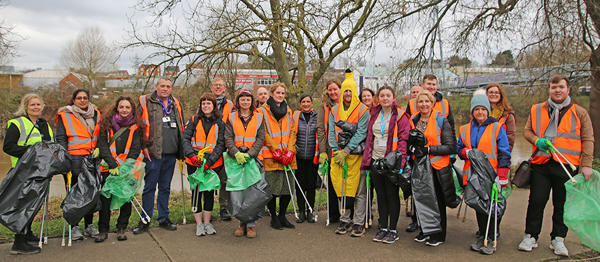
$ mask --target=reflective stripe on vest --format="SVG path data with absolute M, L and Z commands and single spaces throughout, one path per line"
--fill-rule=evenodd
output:
M 141 95 L 139 98 L 140 105 L 142 109 L 141 118 L 143 126 L 144 136 L 145 139 L 148 140 L 150 139 L 150 129 L 149 114 L 147 104 L 148 99 L 148 95 L 147 94 L 145 95 Z M 178 99 L 172 96 L 173 100 L 178 112 L 179 120 L 183 122 L 182 108 L 180 103 Z M 184 130 L 184 126 L 183 123 L 181 123 L 180 127 L 182 134 Z
M 413 97 L 413 99 L 410 99 L 408 103 L 408 108 L 409 108 L 411 113 L 411 117 L 417 115 L 418 113 L 418 111 L 416 105 L 416 101 Z
M 88 130 L 84 124 L 76 117 L 70 112 L 59 112 L 58 115 L 62 120 L 63 122 L 68 140 L 67 143 L 68 147 L 67 149 L 71 155 L 87 155 L 91 154 L 96 147 L 99 134 L 99 119 L 101 119 L 100 112 L 96 109 L 96 121 L 94 129 L 91 135 Z
M 17 146 L 33 145 L 37 143 L 42 141 L 42 136 L 38 128 L 36 128 L 34 124 L 25 116 L 22 116 L 17 118 L 12 119 L 7 122 L 9 128 L 12 123 L 19 129 L 19 138 L 17 142 Z M 11 165 L 14 169 L 17 163 L 19 158 L 10 155 Z M 51 140 L 53 141 L 53 133 L 51 128 L 48 124 L 48 129 Z
M 497 140 L 501 127 L 500 123 L 496 122 L 489 125 L 487 125 L 483 133 L 478 142 L 477 149 L 481 150 L 486 156 L 490 163 L 492 167 L 496 170 L 498 165 L 498 161 Z M 471 142 L 471 123 L 461 126 L 459 135 L 467 149 L 473 149 Z M 468 176 L 470 176 L 471 169 L 470 168 L 471 165 L 470 160 L 466 159 L 464 163 L 463 172 L 463 177 L 462 181 L 463 185 L 467 185 L 468 180 Z
M 431 113 L 427 123 L 427 126 L 424 133 L 427 139 L 427 143 L 426 146 L 434 146 L 441 145 L 441 139 L 442 127 L 438 126 L 438 122 L 436 118 L 439 114 L 439 112 L 433 111 Z M 450 158 L 449 155 L 430 155 L 430 161 L 433 168 L 437 170 L 440 170 L 448 166 L 450 162 Z
M 127 158 L 130 151 L 133 140 L 134 134 L 138 127 L 136 124 L 130 125 L 128 136 L 124 150 L 121 154 L 117 154 L 116 144 L 116 140 L 109 146 L 110 152 L 112 156 L 115 160 L 119 166 L 123 164 Z M 102 164 L 100 166 L 100 172 L 108 172 L 109 170 L 108 166 L 104 160 L 102 160 Z M 135 160 L 139 162 L 143 161 L 143 155 L 140 149 L 140 152 Z M 114 135 L 112 128 L 111 128 L 107 137 L 108 141 L 110 141 Z
M 197 152 L 203 149 L 207 146 L 211 148 L 206 152 L 212 153 L 217 142 L 219 138 L 218 136 L 219 132 L 219 128 L 216 123 L 212 125 L 207 136 L 205 132 L 201 118 L 200 120 L 199 118 L 195 128 L 194 134 L 191 139 L 192 148 L 196 149 Z M 213 169 L 223 165 L 223 160 L 222 156 L 209 168 Z M 192 165 L 192 162 L 186 157 L 186 163 Z M 194 115 L 191 120 L 193 124 L 195 120 Z
M 347 122 L 351 124 L 357 124 L 360 118 L 367 112 L 368 112 L 368 108 L 365 104 L 359 103 L 359 105 L 355 108 L 346 121 Z M 333 107 L 332 112 L 332 113 L 335 112 L 335 118 L 334 118 L 336 122 L 340 120 L 341 119 L 340 112 L 339 104 Z M 334 129 L 336 137 L 336 141 L 339 141 L 339 134 L 343 132 L 341 128 L 336 125 L 335 124 Z
M 280 119 L 282 126 L 280 126 L 278 121 L 276 121 L 272 115 L 268 113 L 266 108 L 268 105 L 260 108 L 264 116 L 266 127 L 266 131 L 275 141 L 275 143 L 279 142 L 276 148 L 283 149 L 287 149 L 290 137 L 290 131 L 292 124 L 291 114 L 291 110 L 288 108 L 286 115 Z M 262 148 L 262 154 L 263 158 L 273 158 L 272 153 L 265 143 Z
M 256 137 L 259 131 L 259 128 L 263 120 L 263 116 L 259 111 L 255 111 L 252 117 L 249 121 L 247 126 L 245 128 L 244 126 L 240 117 L 239 118 L 240 111 L 234 111 L 230 116 L 229 120 L 233 128 L 234 134 L 234 142 L 237 147 L 243 147 L 252 148 L 256 140 Z M 259 153 L 258 157 L 261 161 L 263 159 L 262 154 L 262 148 L 260 153 Z
M 298 129 L 299 125 L 299 117 L 301 112 L 299 111 L 295 111 L 293 115 L 294 127 L 296 135 L 296 137 L 299 131 Z M 313 162 L 314 164 L 318 164 L 319 146 L 318 138 L 318 134 L 316 132 L 315 134 L 315 139 L 316 143 L 314 156 L 313 158 Z M 298 144 L 296 144 L 296 147 L 298 147 Z
M 582 145 L 581 136 L 581 122 L 575 111 L 576 104 L 573 104 L 565 113 L 557 127 L 557 136 L 554 141 L 552 141 L 557 150 L 563 154 L 573 165 L 579 166 L 581 162 Z M 530 113 L 531 123 L 534 134 L 539 137 L 545 137 L 544 135 L 550 121 L 550 117 L 548 111 L 547 102 L 543 102 L 532 106 Z M 550 154 L 540 151 L 532 158 L 532 164 L 544 164 L 549 160 Z M 553 156 L 555 161 L 560 161 L 566 164 L 568 163 L 561 157 L 558 159 Z M 532 150 L 536 150 L 536 146 L 532 145 Z

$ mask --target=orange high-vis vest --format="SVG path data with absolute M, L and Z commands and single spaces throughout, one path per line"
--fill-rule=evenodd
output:
M 497 170 L 498 162 L 497 139 L 502 126 L 499 122 L 494 122 L 494 123 L 487 125 L 482 135 L 476 148 L 482 151 L 486 156 L 494 170 Z M 471 142 L 471 123 L 469 123 L 460 127 L 460 135 L 459 135 L 467 149 L 473 149 Z M 462 181 L 463 185 L 467 185 L 468 177 L 470 174 L 470 167 L 471 165 L 470 160 L 466 159 L 464 163 L 463 172 L 463 177 Z
M 359 120 L 364 114 L 369 112 L 368 107 L 362 103 L 359 103 L 359 104 L 352 112 L 346 121 L 347 122 L 351 124 L 357 124 Z M 338 121 L 341 119 L 340 111 L 341 113 L 342 108 L 340 108 L 340 104 L 338 104 L 333 107 L 331 114 L 332 112 L 332 115 L 335 111 L 335 120 Z M 336 137 L 336 141 L 340 142 L 339 141 L 339 134 L 343 132 L 341 128 L 336 125 L 335 125 L 334 129 Z
M 290 132 L 292 125 L 292 112 L 288 107 L 287 111 L 288 111 L 284 117 L 280 119 L 281 123 L 281 127 L 277 121 L 272 114 L 268 113 L 267 110 L 268 105 L 264 105 L 266 106 L 259 108 L 264 116 L 266 127 L 266 131 L 273 139 L 277 143 L 277 147 L 283 151 L 288 148 L 290 137 Z M 263 145 L 261 153 L 264 159 L 273 158 L 273 155 L 269 148 L 265 145 Z
M 315 132 L 315 139 L 316 143 L 314 156 L 313 158 L 313 162 L 314 164 L 318 164 L 319 151 L 319 147 L 318 136 Z M 295 111 L 293 115 L 293 118 L 295 130 L 296 135 L 298 134 L 299 118 L 301 112 L 299 111 Z
M 129 127 L 129 132 L 128 137 L 125 148 L 123 153 L 117 154 L 116 144 L 116 140 L 109 146 L 110 152 L 112 156 L 116 161 L 119 166 L 125 162 L 130 151 L 133 140 L 134 134 L 138 127 L 135 123 Z M 140 151 L 136 159 L 137 163 L 143 161 L 143 155 L 141 151 Z M 109 170 L 108 166 L 100 165 L 100 172 L 108 172 Z M 111 128 L 107 137 L 108 140 L 110 141 L 114 135 L 112 128 Z M 103 160 L 102 163 L 106 164 Z
M 211 147 L 207 151 L 208 153 L 212 153 L 215 147 L 218 140 L 223 138 L 218 137 L 219 132 L 219 128 L 216 123 L 212 125 L 209 131 L 208 135 L 206 135 L 204 129 L 203 124 L 201 119 L 199 119 L 195 129 L 194 134 L 191 139 L 191 145 L 195 150 L 199 151 L 207 147 Z M 209 169 L 213 169 L 223 165 L 223 160 L 222 155 Z M 187 157 L 185 163 L 192 165 L 192 162 Z M 195 122 L 195 117 L 193 115 L 190 121 Z
M 449 103 L 447 99 L 443 98 L 442 99 L 441 101 L 436 101 L 432 109 L 433 111 L 437 111 L 445 118 L 449 117 L 448 116 L 450 111 L 449 107 Z M 416 107 L 416 100 L 414 99 L 410 99 L 409 102 L 409 107 L 414 106 L 414 111 L 412 107 L 411 109 L 411 116 L 416 116 L 419 112 Z
M 430 115 L 427 126 L 424 133 L 427 139 L 427 143 L 426 146 L 434 146 L 441 145 L 442 141 L 441 140 L 442 129 L 443 127 L 438 124 L 436 117 L 442 117 L 438 112 L 434 110 Z M 430 161 L 433 168 L 437 170 L 440 170 L 448 166 L 450 162 L 450 155 L 430 155 Z
M 97 141 L 100 133 L 99 123 L 101 118 L 100 112 L 96 108 L 96 123 L 91 135 L 86 127 L 73 113 L 62 111 L 57 114 L 57 124 L 59 116 L 60 117 L 65 128 L 66 134 L 68 139 L 67 143 L 68 147 L 67 150 L 72 155 L 91 155 L 97 145 Z
M 239 118 L 240 111 L 235 111 L 230 114 L 229 121 L 233 128 L 234 134 L 234 142 L 237 147 L 243 147 L 252 148 L 256 140 L 257 135 L 260 127 L 263 120 L 263 115 L 261 112 L 257 111 L 254 112 L 252 117 L 245 128 L 240 117 Z M 263 160 L 262 154 L 258 154 L 258 159 Z
M 143 125 L 144 137 L 147 140 L 151 139 L 150 138 L 150 129 L 149 116 L 147 104 L 148 99 L 149 95 L 147 94 L 145 95 L 141 95 L 139 98 L 139 102 L 142 109 L 142 113 L 141 117 Z M 180 120 L 183 122 L 182 108 L 180 103 L 179 100 L 174 97 L 173 96 L 175 106 L 176 106 Z M 182 133 L 184 129 L 183 123 L 180 128 Z
M 225 124 L 228 119 L 229 119 L 234 107 L 234 105 L 232 101 L 228 99 L 226 99 L 226 102 L 222 110 L 222 120 Z
M 558 124 L 556 141 L 551 141 L 558 151 L 562 153 L 573 165 L 579 166 L 581 163 L 582 145 L 581 136 L 581 122 L 575 111 L 576 104 L 572 104 Z M 530 112 L 531 125 L 535 135 L 539 137 L 544 137 L 544 134 L 549 124 L 550 120 L 547 104 L 547 102 L 543 102 L 532 106 Z M 540 151 L 538 151 L 536 155 L 532 159 L 532 164 L 545 164 L 550 158 L 550 154 Z M 561 156 L 559 159 L 553 156 L 554 160 L 567 164 Z M 532 145 L 532 150 L 536 149 L 536 145 Z
M 396 123 L 393 133 L 393 139 L 392 152 L 398 149 L 398 140 L 399 142 L 398 133 L 398 123 Z M 405 113 L 408 117 L 408 114 L 402 109 L 398 109 L 398 116 L 396 120 L 397 121 L 398 121 L 402 118 Z M 411 129 L 412 127 L 412 121 L 408 121 L 411 123 Z M 381 115 L 381 112 L 380 113 Z M 410 117 L 409 118 L 410 120 Z

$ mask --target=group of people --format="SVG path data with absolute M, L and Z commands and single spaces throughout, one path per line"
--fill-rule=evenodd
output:
M 119 166 L 128 159 L 145 162 L 144 188 L 142 195 L 142 208 L 152 219 L 157 191 L 158 225 L 167 230 L 176 230 L 177 226 L 169 220 L 169 201 L 171 181 L 177 160 L 186 161 L 188 175 L 199 169 L 216 171 L 222 185 L 218 193 L 221 220 L 231 220 L 228 202 L 231 192 L 225 190 L 227 179 L 224 157 L 233 158 L 240 166 L 253 158 L 260 167 L 273 197 L 267 204 L 271 227 L 278 230 L 296 228 L 285 215 L 295 193 L 298 209 L 297 223 L 315 223 L 315 191 L 323 182 L 328 189 L 328 223 L 338 223 L 335 234 L 363 237 L 372 217 L 371 204 L 375 190 L 378 215 L 378 229 L 373 235 L 373 241 L 391 244 L 400 238 L 397 228 L 401 205 L 400 187 L 392 176 L 400 176 L 421 157 L 429 158 L 432 184 L 403 194 L 412 198 L 412 223 L 406 228 L 407 232 L 419 231 L 414 240 L 435 247 L 446 241 L 446 207 L 455 208 L 460 203 L 451 178 L 457 156 L 465 161 L 458 183 L 467 185 L 470 174 L 470 150 L 477 149 L 484 153 L 495 171 L 501 189 L 508 187 L 512 151 L 516 134 L 515 114 L 501 84 L 492 84 L 472 96 L 469 122 L 456 129 L 450 104 L 437 89 L 437 78 L 433 75 L 425 75 L 421 84 L 412 88 L 407 106 L 398 106 L 395 90 L 385 86 L 376 91 L 362 89 L 359 94 L 352 72 L 347 71 L 343 82 L 331 80 L 325 82 L 321 103 L 315 106 L 311 94 L 301 95 L 298 111 L 292 110 L 286 100 L 287 87 L 282 82 L 251 91 L 244 89 L 238 91 L 233 101 L 227 98 L 225 80 L 218 78 L 212 80 L 209 93 L 203 94 L 194 116 L 185 119 L 180 101 L 172 95 L 172 81 L 166 78 L 158 79 L 154 92 L 140 96 L 138 100 L 125 96 L 119 97 L 105 115 L 91 102 L 88 90 L 80 89 L 73 92 L 69 105 L 58 110 L 55 133 L 41 115 L 44 105 L 41 97 L 35 94 L 24 95 L 15 119 L 9 120 L 3 150 L 11 156 L 13 167 L 29 146 L 41 141 L 56 141 L 71 154 L 71 178 L 65 177 L 65 184 L 75 185 L 84 159 L 104 161 L 101 171 L 102 183 L 109 175 L 119 175 Z M 549 100 L 533 106 L 523 134 L 535 152 L 532 161 L 531 187 L 524 236 L 518 250 L 530 251 L 537 246 L 544 209 L 551 190 L 554 208 L 551 250 L 560 255 L 569 255 L 563 241 L 568 231 L 562 219 L 567 176 L 557 167 L 562 160 L 548 154 L 549 141 L 578 168 L 569 172 L 583 173 L 588 180 L 591 175 L 593 136 L 591 122 L 586 110 L 569 100 L 568 78 L 554 75 L 549 82 Z M 98 227 L 92 224 L 93 212 L 85 215 L 83 231 L 78 223 L 71 225 L 73 240 L 83 239 L 85 235 L 95 238 L 96 243 L 108 238 L 111 198 L 101 197 Z M 194 204 L 197 237 L 217 233 L 211 222 L 215 191 L 192 192 L 199 197 Z M 487 214 L 477 212 L 478 234 L 470 249 L 483 254 L 493 254 L 496 248 L 484 239 L 499 235 L 498 226 L 488 225 Z M 29 244 L 38 238 L 29 230 L 24 234 L 17 234 L 12 249 L 14 253 L 38 253 L 40 249 Z M 132 207 L 128 202 L 121 207 L 117 224 L 117 239 L 123 242 Z M 400 155 L 397 174 L 385 175 L 381 172 L 383 160 L 392 153 Z M 257 237 L 256 221 L 246 222 L 233 231 L 235 236 Z M 433 196 L 436 220 L 427 219 L 431 210 L 420 210 L 424 195 Z M 141 221 L 133 230 L 134 235 L 146 232 L 150 225 Z M 320 179 L 317 170 L 328 165 L 328 175 Z M 424 143 L 415 142 L 418 133 L 426 138 Z

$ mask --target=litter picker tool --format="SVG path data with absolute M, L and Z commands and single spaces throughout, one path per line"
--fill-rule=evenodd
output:
M 294 200 L 294 196 L 290 183 L 288 176 L 287 170 L 287 166 L 284 166 L 284 171 L 288 187 L 292 199 L 291 201 L 293 205 L 293 208 L 296 219 L 299 219 L 299 217 L 297 213 L 296 204 Z
M 185 205 L 185 198 L 184 181 L 183 165 L 183 161 L 179 161 L 180 174 L 181 180 L 181 184 L 182 202 L 182 206 L 183 222 L 184 226 L 186 224 Z
M 324 163 L 319 165 L 318 171 L 318 175 L 321 176 L 321 184 L 319 192 L 318 199 L 316 206 L 316 211 L 314 214 L 315 221 L 318 221 L 318 213 L 320 209 L 321 203 L 320 203 L 322 198 L 321 197 L 323 188 L 327 182 L 327 175 L 329 168 L 329 164 L 327 160 Z
M 48 193 L 47 193 L 44 198 L 43 205 L 43 211 L 41 227 L 40 232 L 39 242 L 38 244 L 39 248 L 42 248 L 43 244 L 47 244 L 47 225 L 45 225 L 46 213 L 47 215 L 48 209 Z M 44 238 L 44 226 L 46 226 L 46 235 Z M 48 184 L 48 188 L 49 190 L 49 186 Z
M 365 212 L 365 228 L 369 228 L 369 224 L 370 226 L 372 223 L 372 219 L 370 219 L 370 215 L 372 211 L 371 209 L 370 211 L 370 201 L 371 203 L 370 196 L 370 171 L 367 170 L 366 173 L 366 197 L 365 210 L 368 212 Z
M 344 215 L 345 214 L 346 204 L 347 183 L 348 171 L 348 166 L 347 162 L 344 162 L 343 170 L 342 175 L 342 193 L 340 209 L 340 214 Z
M 576 170 L 576 168 L 561 152 L 550 142 L 548 142 L 548 146 L 549 144 L 551 148 L 550 152 L 551 151 L 558 154 L 559 155 L 567 162 L 572 170 Z M 558 156 L 557 159 L 559 159 Z M 573 182 L 575 183 L 574 180 Z
M 494 227 L 495 225 L 494 234 L 493 247 L 496 248 L 497 244 L 497 231 L 496 233 L 497 228 L 498 216 L 497 216 L 499 197 L 498 199 L 499 189 L 499 184 L 495 182 L 492 186 L 492 190 L 490 198 L 490 203 L 488 215 L 486 231 L 485 233 L 484 246 L 487 246 L 488 244 L 489 229 L 492 215 L 492 209 L 494 209 Z
M 303 197 L 305 201 L 308 205 L 308 210 L 309 208 L 310 213 L 313 213 L 313 210 L 309 203 L 310 203 L 305 195 L 305 194 L 302 189 L 300 184 L 296 177 L 294 172 L 291 168 L 290 165 L 286 165 L 285 167 L 284 165 L 284 170 L 286 169 L 291 172 L 292 176 L 294 179 L 299 190 L 300 190 L 301 194 Z
M 72 234 L 71 225 L 67 224 L 65 219 L 64 221 L 63 219 L 63 224 L 62 239 L 61 246 L 65 246 L 65 228 L 68 227 L 68 242 L 67 246 L 69 246 L 69 248 L 72 244 Z M 67 183 L 66 187 L 67 195 L 69 194 L 71 190 L 71 186 L 72 174 L 73 173 L 69 172 L 67 174 Z
M 566 168 L 560 159 L 559 156 L 561 156 L 570 164 L 571 170 L 575 170 L 574 166 L 559 152 L 552 146 L 553 148 L 550 150 L 551 152 L 559 161 L 557 161 L 561 166 L 570 179 L 570 180 L 572 183 L 576 183 L 576 181 L 571 174 Z
M 149 224 L 151 220 L 151 219 L 144 209 L 143 208 L 143 207 L 139 200 L 134 196 L 132 200 L 132 205 L 136 210 L 141 219 L 142 223 L 147 224 Z M 138 210 L 138 209 L 142 211 L 141 212 L 139 211 Z M 136 206 L 137 204 L 137 208 Z

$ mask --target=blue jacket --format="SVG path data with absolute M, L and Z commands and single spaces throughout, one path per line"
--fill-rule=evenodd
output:
M 497 138 L 498 164 L 498 168 L 510 168 L 510 161 L 511 157 L 510 152 L 510 148 L 505 128 L 502 125 Z M 495 118 L 490 116 L 480 126 L 476 120 L 471 120 L 471 144 L 473 148 L 477 148 L 480 139 L 487 126 L 494 123 L 499 121 Z M 457 146 L 457 152 L 460 153 L 466 146 L 459 135 Z

